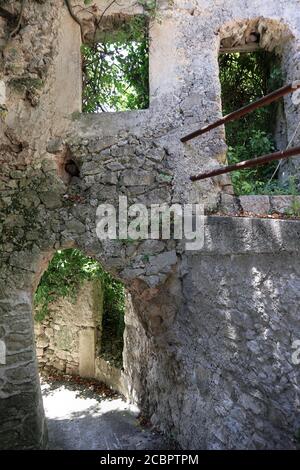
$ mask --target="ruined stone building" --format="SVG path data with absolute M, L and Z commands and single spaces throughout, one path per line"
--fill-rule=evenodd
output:
M 0 449 L 39 449 L 47 446 L 47 433 L 40 390 L 33 324 L 33 295 L 44 271 L 56 250 L 73 247 L 98 260 L 104 268 L 123 281 L 131 298 L 125 317 L 124 380 L 127 396 L 138 403 L 151 422 L 185 449 L 230 449 L 297 448 L 296 436 L 300 428 L 299 403 L 300 367 L 294 357 L 296 340 L 300 340 L 299 304 L 300 286 L 299 244 L 300 221 L 253 217 L 238 218 L 230 215 L 237 203 L 251 207 L 254 198 L 234 199 L 229 175 L 192 183 L 189 176 L 225 163 L 227 149 L 223 126 L 183 145 L 180 140 L 183 135 L 221 117 L 222 110 L 218 63 L 220 47 L 242 48 L 253 31 L 259 38 L 259 47 L 275 51 L 281 58 L 286 84 L 300 79 L 300 0 L 157 0 L 158 19 L 150 19 L 150 109 L 117 113 L 81 114 L 81 40 L 93 36 L 96 21 L 82 11 L 82 30 L 69 13 L 63 0 L 28 0 L 19 31 L 12 35 L 12 20 L 0 15 L 0 387 Z M 121 240 L 99 240 L 96 233 L 96 209 L 102 203 L 118 204 L 119 196 L 128 196 L 128 204 L 200 203 L 205 205 L 204 245 L 199 251 L 186 250 L 183 242 L 175 240 L 141 240 L 131 243 Z M 104 15 L 108 25 L 125 17 L 147 12 L 138 1 L 123 0 L 114 4 Z M 285 99 L 285 117 L 287 140 L 292 137 L 300 118 L 300 109 L 289 94 Z M 260 196 L 253 202 L 268 209 L 287 203 L 281 197 Z M 6 0 L 0 6 L 15 14 L 19 11 L 20 2 Z M 291 175 L 298 171 L 300 158 L 293 158 L 285 168 Z M 72 178 L 65 170 L 67 162 L 74 162 L 80 174 Z M 109 1 L 94 0 L 101 15 Z M 220 207 L 227 216 L 213 215 Z

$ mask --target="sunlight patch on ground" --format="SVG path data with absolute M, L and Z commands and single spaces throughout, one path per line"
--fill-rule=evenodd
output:
M 134 415 L 138 415 L 139 411 L 138 407 L 125 401 L 121 398 L 111 399 L 102 399 L 100 402 L 94 398 L 88 398 L 80 396 L 77 391 L 68 389 L 63 385 L 52 391 L 49 384 L 45 383 L 41 385 L 42 390 L 44 407 L 47 418 L 52 419 L 64 419 L 73 418 L 75 413 L 78 418 L 80 418 L 80 412 L 84 416 L 88 413 L 94 416 L 100 416 L 106 413 L 114 411 L 129 411 Z

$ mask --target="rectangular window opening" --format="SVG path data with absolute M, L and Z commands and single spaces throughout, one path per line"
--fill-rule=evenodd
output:
M 149 108 L 149 28 L 147 16 L 141 15 L 131 16 L 121 15 L 107 17 L 103 17 L 91 43 L 82 45 L 82 70 L 83 80 L 82 109 L 84 113 L 118 112 L 123 111 L 145 109 Z
M 222 93 L 223 116 L 242 107 L 283 86 L 283 82 L 281 66 L 281 58 L 274 53 L 259 48 L 250 52 L 232 51 L 220 54 L 219 61 L 220 77 Z M 232 164 L 255 157 L 285 149 L 287 144 L 287 132 L 283 98 L 281 100 L 270 105 L 259 109 L 238 120 L 226 124 L 226 140 L 228 147 L 228 163 Z M 276 171 L 279 161 L 245 170 L 233 172 L 231 176 L 234 190 L 237 195 L 260 194 L 290 194 L 294 192 L 292 179 L 284 180 L 280 171 Z

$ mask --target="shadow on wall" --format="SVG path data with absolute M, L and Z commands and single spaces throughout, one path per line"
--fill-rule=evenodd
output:
M 206 228 L 206 243 L 202 254 L 192 254 L 189 258 L 189 269 L 184 288 L 192 302 L 189 313 L 194 329 L 201 332 L 201 341 L 191 340 L 188 346 L 190 350 L 196 350 L 193 370 L 200 397 L 194 396 L 193 416 L 189 426 L 196 425 L 204 416 L 210 420 L 206 443 L 211 449 L 232 448 L 258 449 L 265 448 L 295 448 L 300 427 L 298 392 L 300 381 L 300 366 L 293 361 L 293 342 L 300 338 L 299 317 L 300 288 L 299 251 L 299 222 L 276 221 L 253 219 L 236 219 L 211 217 Z M 205 412 L 200 406 L 205 402 Z M 197 446 L 196 441 L 190 445 Z

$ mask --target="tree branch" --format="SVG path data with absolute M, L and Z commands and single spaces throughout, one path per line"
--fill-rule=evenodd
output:
M 68 9 L 69 13 L 72 18 L 80 27 L 82 42 L 84 42 L 83 31 L 83 29 L 82 24 L 80 20 L 74 12 L 70 0 L 65 0 L 65 3 Z
M 18 18 L 18 21 L 16 26 L 12 32 L 10 34 L 10 38 L 14 37 L 18 32 L 21 26 L 22 21 L 23 17 L 24 10 L 27 2 L 27 0 L 22 0 L 22 1 Z

